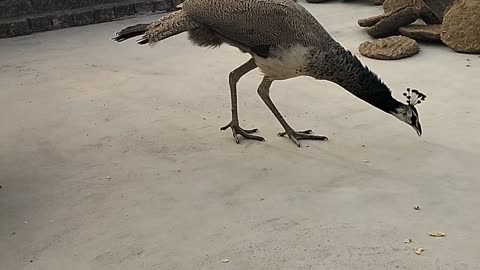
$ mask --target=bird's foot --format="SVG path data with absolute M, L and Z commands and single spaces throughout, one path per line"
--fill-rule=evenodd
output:
M 327 136 L 315 135 L 311 134 L 312 130 L 299 131 L 295 131 L 291 130 L 293 131 L 289 131 L 278 133 L 278 136 L 283 136 L 288 135 L 289 139 L 290 138 L 299 148 L 300 146 L 299 140 L 328 140 Z
M 254 135 L 251 135 L 251 133 L 254 133 L 258 131 L 258 129 L 244 129 L 240 127 L 238 123 L 235 123 L 231 122 L 225 126 L 221 127 L 222 132 L 223 131 L 229 128 L 231 128 L 236 143 L 239 144 L 240 140 L 239 141 L 238 135 L 240 135 L 246 139 L 262 141 L 266 140 L 262 137 Z

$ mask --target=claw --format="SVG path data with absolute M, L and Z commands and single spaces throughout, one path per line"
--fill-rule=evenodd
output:
M 311 135 L 312 131 L 313 130 L 306 130 L 304 131 L 289 131 L 278 133 L 278 136 L 283 136 L 288 135 L 289 139 L 290 138 L 299 148 L 300 146 L 299 140 L 323 140 L 325 141 L 329 139 L 325 136 L 317 135 Z
M 266 141 L 265 140 L 264 138 L 259 136 L 251 135 L 251 133 L 254 133 L 258 131 L 258 129 L 248 129 L 246 130 L 242 128 L 237 124 L 234 124 L 231 122 L 225 126 L 220 128 L 222 131 L 228 129 L 226 128 L 231 128 L 236 143 L 239 144 L 240 142 L 240 138 L 239 140 L 238 135 L 240 135 L 246 139 L 262 141 Z
M 304 131 L 298 131 L 295 133 L 304 134 L 310 134 L 314 132 L 311 130 L 306 130 Z M 281 132 L 277 134 L 278 136 L 282 137 L 288 134 L 286 133 L 288 132 Z

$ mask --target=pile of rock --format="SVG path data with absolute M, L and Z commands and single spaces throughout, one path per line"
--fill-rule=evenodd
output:
M 383 4 L 385 0 L 369 0 L 372 4 L 377 5 L 381 5 Z M 322 3 L 330 1 L 331 0 L 306 0 L 307 2 L 312 3 Z M 295 1 L 297 0 L 293 0 Z
M 385 14 L 359 20 L 358 25 L 367 28 L 367 33 L 373 37 L 382 39 L 360 45 L 360 53 L 366 56 L 381 59 L 397 59 L 410 56 L 418 53 L 419 48 L 415 41 L 440 42 L 445 44 L 457 52 L 468 53 L 480 53 L 480 0 L 385 0 L 383 4 Z M 412 24 L 419 19 L 423 20 L 426 24 Z M 378 55 L 371 52 L 378 51 Z

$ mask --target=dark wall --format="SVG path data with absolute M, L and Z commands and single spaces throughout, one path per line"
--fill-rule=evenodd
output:
M 40 13 L 62 11 L 71 9 L 84 8 L 106 4 L 128 2 L 124 0 L 0 0 L 0 18 L 12 17 Z
M 0 0 L 0 38 L 17 36 L 75 26 L 112 21 L 128 17 L 137 14 L 163 12 L 173 10 L 175 4 L 181 2 L 177 0 Z

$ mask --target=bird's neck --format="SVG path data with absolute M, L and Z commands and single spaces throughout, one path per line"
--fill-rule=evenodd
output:
M 403 104 L 393 98 L 389 88 L 372 72 L 366 67 L 350 52 L 346 50 L 338 44 L 334 45 L 328 50 L 324 51 L 318 50 L 312 50 L 310 62 L 307 69 L 308 74 L 316 79 L 327 80 L 336 83 L 357 97 L 387 113 L 392 113 Z

